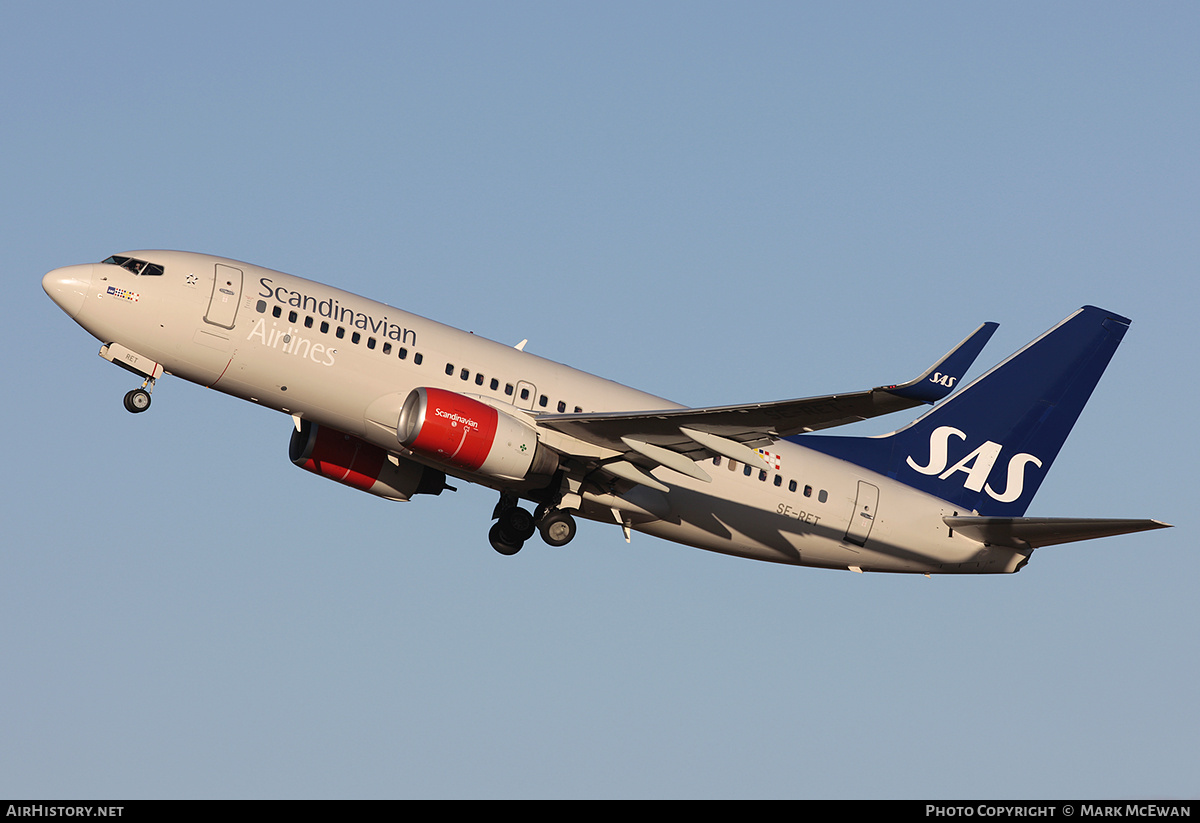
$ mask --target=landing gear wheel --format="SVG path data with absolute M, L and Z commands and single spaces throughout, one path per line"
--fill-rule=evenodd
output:
M 132 390 L 125 395 L 124 400 L 124 405 L 127 410 L 132 413 L 139 413 L 143 412 L 149 408 L 151 403 L 151 394 L 142 388 Z
M 569 513 L 562 511 L 551 511 L 539 521 L 538 528 L 544 541 L 551 546 L 564 546 L 572 540 L 576 533 L 576 524 L 574 519 Z
M 505 531 L 500 523 L 495 523 L 489 531 L 489 540 L 492 546 L 498 553 L 508 556 L 515 555 L 523 546 L 524 540 L 513 540 Z
M 498 519 L 498 524 L 505 533 L 511 537 L 522 542 L 532 537 L 536 530 L 536 525 L 533 515 L 526 510 L 518 506 L 513 506 L 503 511 Z

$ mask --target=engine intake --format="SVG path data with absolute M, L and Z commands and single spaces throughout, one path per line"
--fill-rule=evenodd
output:
M 392 500 L 406 501 L 416 494 L 439 494 L 446 486 L 444 473 L 409 460 L 390 455 L 383 449 L 354 436 L 302 419 L 299 430 L 293 430 L 289 446 L 289 457 L 294 464 L 313 473 L 359 490 Z
M 397 437 L 402 445 L 421 455 L 456 468 L 498 479 L 523 480 L 532 476 L 551 476 L 558 468 L 558 455 L 540 443 L 535 428 L 491 406 L 456 392 L 434 388 L 425 387 L 412 390 L 404 402 L 397 425 Z

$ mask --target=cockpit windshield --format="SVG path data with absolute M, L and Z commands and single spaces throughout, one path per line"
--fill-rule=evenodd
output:
M 137 275 L 146 276 L 160 276 L 164 274 L 164 269 L 161 265 L 155 264 L 129 257 L 113 255 L 104 260 L 102 263 L 117 265 Z

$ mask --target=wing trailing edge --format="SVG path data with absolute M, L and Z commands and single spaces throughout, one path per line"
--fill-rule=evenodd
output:
M 937 402 L 952 392 L 994 332 L 998 324 L 984 323 L 915 379 L 903 384 L 883 386 L 865 391 L 781 401 L 716 407 L 536 415 L 535 424 L 620 455 L 621 459 L 602 462 L 596 468 L 621 479 L 663 491 L 667 487 L 647 473 L 659 466 L 705 482 L 711 479 L 695 462 L 719 455 L 762 468 L 769 466 L 754 449 L 768 445 L 781 437 L 833 427 Z
M 918 377 L 904 384 L 883 386 L 864 391 L 780 401 L 714 407 L 537 415 L 535 423 L 593 445 L 623 453 L 639 463 L 676 467 L 660 451 L 650 456 L 645 448 L 634 448 L 630 441 L 676 452 L 694 461 L 719 454 L 750 463 L 758 459 L 751 451 L 782 437 L 834 427 L 937 402 L 952 392 L 996 329 L 996 323 L 985 323 Z

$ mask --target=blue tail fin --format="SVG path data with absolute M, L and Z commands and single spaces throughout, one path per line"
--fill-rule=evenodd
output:
M 1088 305 L 906 427 L 883 437 L 842 437 L 804 434 L 790 439 L 808 448 L 850 461 L 983 515 L 1016 517 L 1023 515 L 1129 326 L 1129 319 Z

